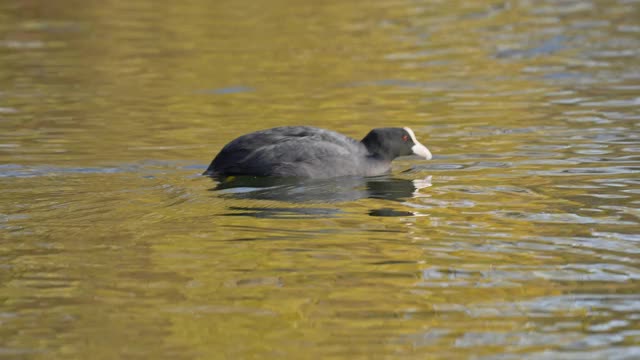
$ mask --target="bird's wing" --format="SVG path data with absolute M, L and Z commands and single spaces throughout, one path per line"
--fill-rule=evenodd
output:
M 366 155 L 363 149 L 355 143 L 349 145 L 316 139 L 312 139 L 308 137 L 292 138 L 288 137 L 279 142 L 256 148 L 245 157 L 234 165 L 233 172 L 258 174 L 266 176 L 293 176 L 318 177 L 330 177 L 357 174 L 360 165 L 357 160 Z

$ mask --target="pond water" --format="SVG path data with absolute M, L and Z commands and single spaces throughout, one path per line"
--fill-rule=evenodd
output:
M 639 0 L 456 1 L 201 1 L 0 1 L 0 358 L 170 359 L 255 358 L 321 359 L 325 358 L 640 359 L 640 6 Z M 238 135 L 268 127 L 297 124 L 325 127 L 360 139 L 373 127 L 409 126 L 434 155 L 434 160 L 398 159 L 388 176 L 279 184 L 252 183 L 222 184 L 200 174 L 223 145 Z

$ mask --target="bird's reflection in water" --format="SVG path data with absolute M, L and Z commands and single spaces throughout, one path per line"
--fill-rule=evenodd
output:
M 431 177 L 417 180 L 410 180 L 394 178 L 387 176 L 378 177 L 345 177 L 329 179 L 298 179 L 276 178 L 246 177 L 230 177 L 222 179 L 214 179 L 217 183 L 216 187 L 209 190 L 219 193 L 221 197 L 239 199 L 270 200 L 296 204 L 305 203 L 337 203 L 369 198 L 381 199 L 393 201 L 402 201 L 408 198 L 418 196 L 420 189 L 431 186 Z M 328 217 L 332 217 L 341 212 L 340 208 L 326 207 L 235 207 L 229 207 L 233 212 L 228 216 L 250 216 L 264 218 Z M 374 216 L 414 216 L 412 212 L 382 208 L 370 210 L 369 215 Z

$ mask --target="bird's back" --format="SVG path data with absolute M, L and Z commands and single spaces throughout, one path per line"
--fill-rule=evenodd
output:
M 282 176 L 323 178 L 350 175 L 358 175 L 367 172 L 367 151 L 363 144 L 344 135 L 331 131 L 312 127 L 300 126 L 281 127 L 254 132 L 240 137 L 227 144 L 215 158 L 207 170 L 208 174 L 225 175 Z

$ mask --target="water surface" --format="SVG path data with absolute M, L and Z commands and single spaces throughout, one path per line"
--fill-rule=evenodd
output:
M 341 358 L 632 359 L 640 356 L 640 3 L 632 0 L 572 1 L 273 1 L 105 2 L 0 0 L 0 358 L 168 358 L 175 359 L 248 358 Z M 281 184 L 243 183 L 228 186 L 199 175 L 222 146 L 236 136 L 265 127 L 297 124 L 321 126 L 361 139 L 372 127 L 409 125 L 434 154 L 434 160 L 399 159 L 388 176 Z

